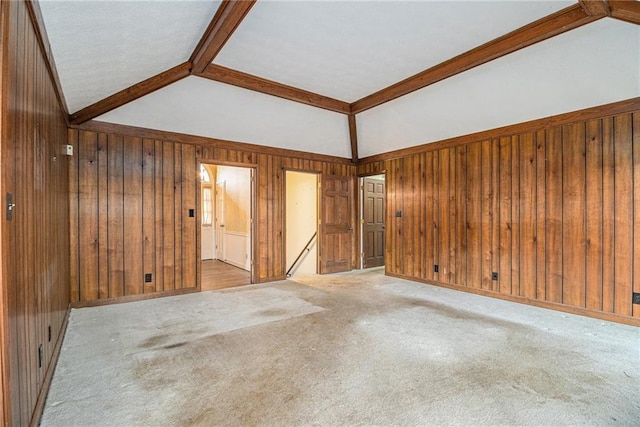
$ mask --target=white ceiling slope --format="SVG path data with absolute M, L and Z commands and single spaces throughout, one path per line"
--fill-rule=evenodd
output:
M 220 1 L 193 1 L 183 0 L 161 1 L 74 1 L 40 0 L 40 6 L 64 94 L 68 104 L 69 112 L 73 113 L 119 91 L 188 60 L 191 54 L 218 8 Z
M 345 101 L 352 102 L 520 27 L 575 3 L 564 0 L 544 1 L 258 1 L 213 62 L 216 64 Z
M 351 157 L 347 116 L 333 112 L 197 77 L 188 77 L 184 79 L 96 118 L 101 121 L 242 142 L 349 158 Z
M 488 63 L 357 115 L 360 158 L 399 149 L 540 118 L 640 96 L 640 26 L 611 19 L 603 19 Z

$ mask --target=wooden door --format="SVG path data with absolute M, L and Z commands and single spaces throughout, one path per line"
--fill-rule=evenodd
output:
M 384 265 L 385 243 L 385 184 L 384 179 L 366 177 L 363 181 L 363 248 L 364 268 L 376 267 Z
M 319 270 L 321 274 L 349 271 L 352 267 L 351 263 L 353 238 L 353 232 L 351 208 L 352 198 L 352 178 L 341 176 L 331 176 L 323 175 L 321 183 L 321 202 L 320 243 Z

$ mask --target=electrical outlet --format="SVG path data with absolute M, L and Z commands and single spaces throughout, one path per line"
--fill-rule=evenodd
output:
M 493 272 L 492 275 L 492 280 L 494 281 L 498 281 L 498 274 L 497 272 Z
M 439 272 L 439 267 L 436 263 L 436 265 L 434 265 L 434 272 L 437 273 Z
M 145 276 L 145 282 L 148 283 L 152 282 L 152 273 L 146 273 Z
M 632 295 L 632 298 L 633 304 L 640 304 L 640 293 L 636 292 L 635 291 Z

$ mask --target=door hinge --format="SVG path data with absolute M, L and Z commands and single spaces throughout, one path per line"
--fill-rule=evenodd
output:
M 364 258 L 365 257 L 365 253 L 363 252 L 361 252 L 361 258 Z
M 364 224 L 365 223 L 364 219 L 359 220 L 361 221 L 361 224 Z

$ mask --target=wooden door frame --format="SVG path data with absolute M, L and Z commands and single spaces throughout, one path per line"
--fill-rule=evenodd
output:
M 250 185 L 251 189 L 250 202 L 250 244 L 251 248 L 250 253 L 251 257 L 250 264 L 250 281 L 252 285 L 258 283 L 257 252 L 256 238 L 257 234 L 257 223 L 256 219 L 257 209 L 257 182 L 258 178 L 257 169 L 258 165 L 253 163 L 249 164 L 236 162 L 228 162 L 205 158 L 198 158 L 197 170 L 200 171 L 200 165 L 203 164 L 218 166 L 228 166 L 249 169 L 251 173 Z M 197 291 L 201 291 L 201 272 L 202 268 L 201 251 L 201 227 L 197 227 L 196 237 L 197 276 Z M 201 217 L 202 203 L 199 191 L 197 192 L 196 209 L 196 220 L 199 225 L 201 222 Z M 201 188 L 202 183 L 198 175 L 198 184 Z
M 283 229 L 283 240 L 284 244 L 282 250 L 282 257 L 284 264 L 283 271 L 287 272 L 286 246 L 287 238 L 286 240 L 287 220 L 286 216 L 287 198 L 287 181 L 286 176 L 287 172 L 294 172 L 311 174 L 316 175 L 316 184 L 315 188 L 316 192 L 316 249 L 316 274 L 318 274 L 320 270 L 319 262 L 320 262 L 319 254 L 320 248 L 319 242 L 320 236 L 320 227 L 318 223 L 320 217 L 321 199 L 321 194 L 319 190 L 319 184 L 322 177 L 322 173 L 318 171 L 283 167 L 284 178 L 283 193 L 282 198 L 283 202 L 282 207 Z
M 364 178 L 380 175 L 385 175 L 385 203 L 386 203 L 388 192 L 386 182 L 386 168 L 380 171 L 357 175 L 357 190 L 358 200 L 357 204 L 358 206 L 356 226 L 357 228 L 358 243 L 357 247 L 358 269 L 364 269 L 364 234 L 363 236 L 364 229 L 363 225 L 364 215 L 364 202 L 363 204 L 364 196 Z M 384 217 L 385 227 L 385 246 L 386 244 L 386 223 L 387 225 L 386 208 L 384 211 L 385 219 Z M 387 261 L 385 258 L 385 272 L 386 270 Z

